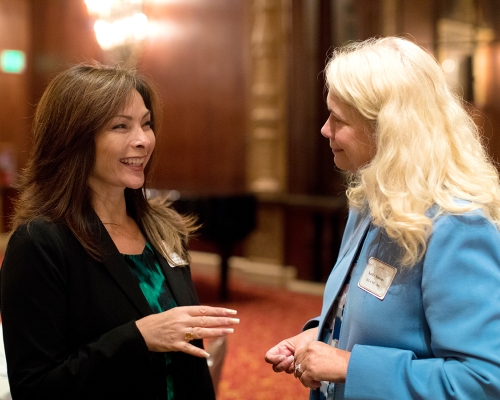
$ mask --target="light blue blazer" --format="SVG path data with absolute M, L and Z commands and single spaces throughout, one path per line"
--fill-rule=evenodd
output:
M 419 399 L 500 399 L 500 232 L 479 210 L 460 215 L 441 215 L 435 219 L 424 258 L 410 269 L 403 270 L 397 262 L 400 249 L 381 229 L 370 224 L 370 213 L 351 210 L 342 242 L 338 260 L 326 284 L 321 317 L 306 324 L 306 328 L 319 324 L 319 336 L 322 332 L 325 317 L 331 308 L 342 286 L 365 232 L 367 234 L 352 275 L 340 333 L 339 348 L 352 351 L 345 383 L 335 385 L 335 399 L 386 399 L 390 400 Z M 382 301 L 357 286 L 370 257 L 374 257 L 396 268 L 397 272 L 385 297 Z M 319 399 L 319 392 L 311 390 L 311 399 Z

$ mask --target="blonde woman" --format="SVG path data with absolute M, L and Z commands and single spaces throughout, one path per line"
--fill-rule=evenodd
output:
M 14 231 L 9 241 L 1 271 L 1 307 L 9 382 L 13 399 L 82 400 L 114 399 L 215 400 L 215 395 L 201 339 L 229 335 L 237 321 L 234 310 L 199 305 L 187 262 L 186 243 L 194 228 L 192 220 L 181 216 L 165 204 L 147 200 L 145 192 L 155 147 L 160 108 L 158 95 L 149 81 L 134 70 L 96 65 L 77 65 L 59 74 L 48 86 L 38 105 L 33 126 L 33 152 L 22 177 L 14 219 Z
M 283 341 L 268 351 L 266 358 L 276 372 L 293 373 L 311 392 L 311 399 L 499 399 L 500 395 L 500 197 L 498 173 L 481 145 L 478 130 L 459 100 L 450 90 L 440 67 L 432 56 L 416 45 L 402 38 L 389 37 L 350 44 L 335 51 L 326 68 L 327 100 L 330 116 L 320 132 L 329 140 L 336 166 L 349 174 L 348 193 L 350 212 L 338 259 L 325 288 L 323 309 L 319 317 L 308 322 L 301 334 Z

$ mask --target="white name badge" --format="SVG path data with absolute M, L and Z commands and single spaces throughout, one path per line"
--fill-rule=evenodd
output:
M 376 259 L 371 257 L 358 283 L 358 287 L 373 295 L 379 299 L 383 300 L 396 274 L 397 269 Z

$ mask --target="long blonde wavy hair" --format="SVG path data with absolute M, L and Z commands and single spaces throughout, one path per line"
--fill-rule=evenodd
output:
M 329 96 L 335 96 L 360 114 L 367 124 L 376 144 L 376 153 L 371 162 L 348 176 L 347 196 L 351 207 L 360 208 L 368 204 L 374 224 L 383 228 L 403 249 L 401 264 L 410 268 L 425 255 L 427 240 L 432 232 L 432 217 L 425 214 L 431 206 L 438 205 L 438 213 L 461 213 L 480 208 L 500 229 L 500 191 L 498 172 L 482 145 L 479 130 L 457 95 L 452 92 L 438 63 L 428 52 L 406 39 L 395 37 L 384 37 L 353 43 L 335 50 L 326 67 L 326 82 Z M 468 200 L 458 204 L 456 199 Z

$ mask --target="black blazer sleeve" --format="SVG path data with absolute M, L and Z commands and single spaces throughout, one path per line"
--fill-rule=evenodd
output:
M 65 226 L 46 222 L 40 219 L 18 228 L 10 238 L 1 271 L 1 297 L 4 338 L 11 392 L 14 400 L 33 399 L 149 399 L 164 398 L 166 366 L 163 354 L 149 352 L 143 339 L 135 324 L 136 320 L 151 313 L 144 298 L 140 301 L 138 285 L 127 285 L 134 282 L 126 265 L 115 265 L 122 261 L 116 248 L 111 249 L 114 272 L 90 257 Z M 193 364 L 191 356 L 179 355 L 179 366 Z M 209 369 L 203 367 L 199 370 L 205 380 Z M 187 268 L 181 275 L 189 275 Z M 213 398 L 211 393 L 206 399 Z

